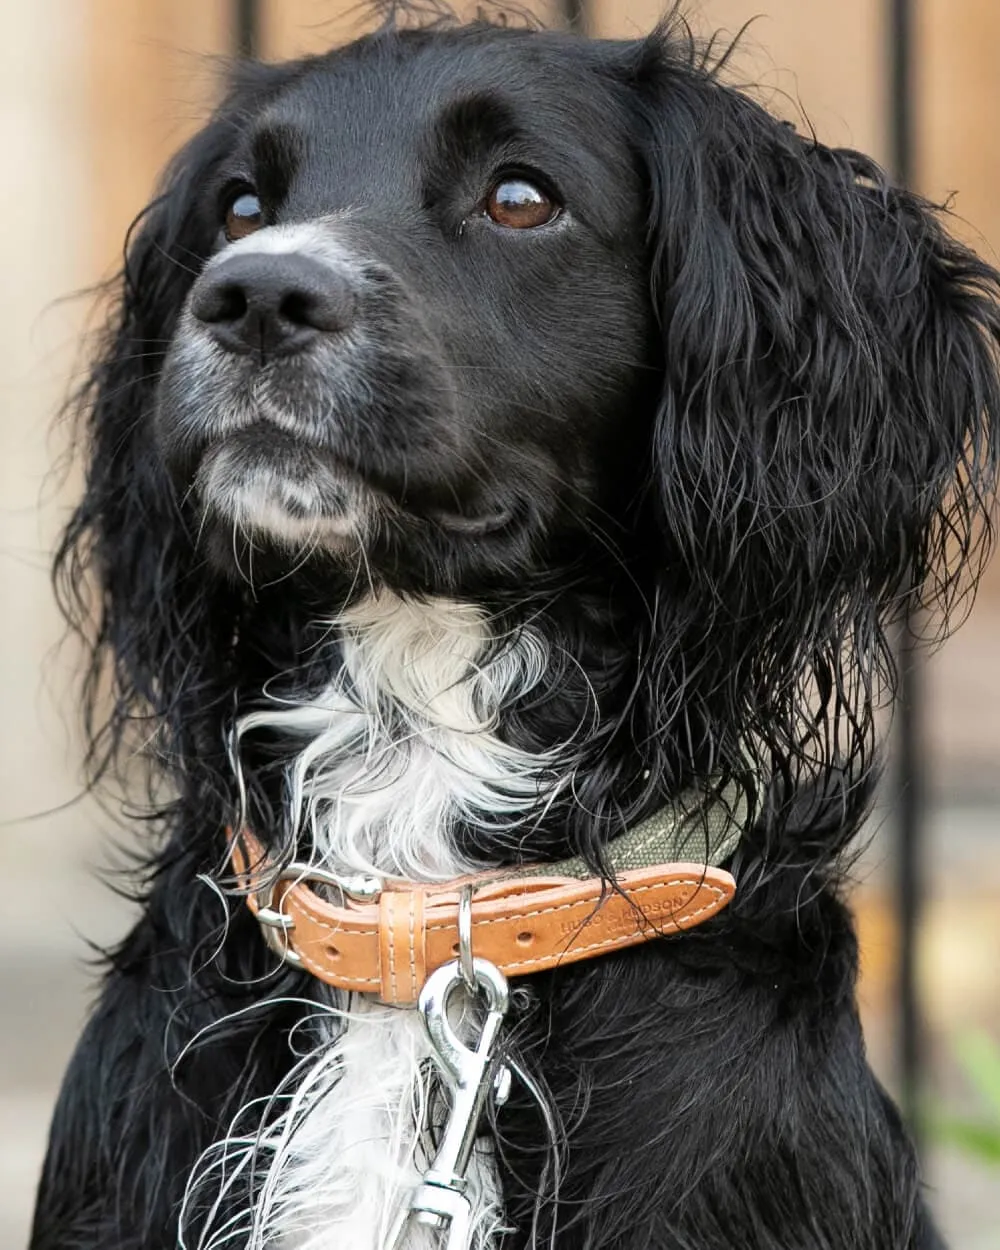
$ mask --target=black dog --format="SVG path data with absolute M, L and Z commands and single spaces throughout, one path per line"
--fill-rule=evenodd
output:
M 81 401 L 91 453 L 86 488 L 57 560 L 69 618 L 85 626 L 91 574 L 101 587 L 89 702 L 96 773 L 148 742 L 159 792 L 140 923 L 109 959 L 104 989 L 63 1086 L 41 1187 L 32 1247 L 382 1247 L 398 1205 L 427 1163 L 425 1048 L 417 1013 L 334 991 L 278 959 L 263 939 L 228 865 L 227 828 L 245 822 L 275 858 L 416 881 L 449 879 L 478 866 L 581 856 L 599 874 L 616 837 L 684 792 L 744 811 L 733 905 L 694 931 L 518 981 L 504 1042 L 520 1073 L 470 1165 L 471 1245 L 696 1250 L 912 1250 L 937 1244 L 904 1128 L 867 1065 L 855 1007 L 856 940 L 838 887 L 877 774 L 874 709 L 894 688 L 886 629 L 907 608 L 952 606 L 962 573 L 978 572 L 998 457 L 998 275 L 945 233 L 932 206 L 890 185 L 868 158 L 805 139 L 723 83 L 677 21 L 644 40 L 611 42 L 479 24 L 381 32 L 321 58 L 242 69 L 225 104 L 180 155 L 130 242 L 119 315 Z M 108 671 L 116 693 L 109 725 L 94 721 Z M 437 1245 L 433 1232 L 413 1226 L 406 1248 Z

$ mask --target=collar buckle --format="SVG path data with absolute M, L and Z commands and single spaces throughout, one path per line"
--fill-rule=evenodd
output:
M 290 943 L 290 935 L 295 926 L 294 918 L 281 909 L 285 891 L 274 902 L 278 886 L 287 882 L 292 885 L 318 883 L 338 891 L 339 896 L 338 906 L 345 907 L 350 902 L 362 904 L 376 902 L 381 896 L 383 885 L 381 879 L 365 874 L 341 875 L 308 863 L 293 861 L 271 876 L 261 888 L 255 891 L 256 903 L 256 917 L 268 947 L 291 967 L 301 968 L 305 965 Z

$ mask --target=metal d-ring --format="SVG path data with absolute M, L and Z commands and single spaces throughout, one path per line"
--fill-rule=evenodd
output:
M 292 862 L 284 867 L 256 892 L 257 906 L 256 918 L 261 927 L 262 934 L 269 948 L 283 960 L 298 969 L 303 966 L 301 958 L 290 945 L 289 935 L 294 928 L 294 919 L 274 906 L 274 895 L 278 884 L 287 881 L 298 883 L 320 882 L 338 891 L 341 906 L 347 901 L 366 902 L 377 900 L 381 892 L 382 884 L 378 878 L 362 874 L 342 876 L 319 867 L 299 862 Z
M 472 909 L 473 887 L 470 883 L 461 887 L 459 896 L 458 917 L 458 963 L 462 979 L 469 993 L 475 995 L 479 989 L 472 946 Z

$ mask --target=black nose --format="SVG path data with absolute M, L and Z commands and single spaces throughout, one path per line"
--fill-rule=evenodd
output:
M 349 278 L 328 264 L 302 253 L 249 253 L 230 256 L 201 275 L 192 291 L 191 313 L 207 325 L 218 342 L 232 352 L 270 354 L 292 354 L 306 349 L 322 335 L 336 334 L 348 328 L 353 318 L 355 298 Z

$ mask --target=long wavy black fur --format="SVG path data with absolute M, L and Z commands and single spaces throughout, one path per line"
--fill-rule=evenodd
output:
M 554 648 L 545 691 L 507 712 L 503 732 L 526 748 L 583 721 L 574 803 L 554 808 L 534 853 L 582 852 L 598 865 L 609 835 L 689 784 L 741 787 L 752 815 L 735 861 L 738 895 L 728 912 L 682 938 L 530 980 L 516 1029 L 517 1052 L 544 1087 L 557 1126 L 558 1169 L 537 1103 L 520 1086 L 496 1123 L 513 1247 L 554 1236 L 560 1249 L 914 1250 L 939 1244 L 923 1208 L 915 1161 L 897 1113 L 867 1067 L 853 999 L 858 952 L 839 888 L 842 859 L 865 817 L 878 771 L 876 710 L 895 694 L 890 631 L 908 613 L 946 624 L 965 604 L 988 550 L 1000 441 L 1000 276 L 948 233 L 944 213 L 889 181 L 868 158 L 804 138 L 721 81 L 710 57 L 675 16 L 649 38 L 585 54 L 603 65 L 593 84 L 629 112 L 648 197 L 648 288 L 662 335 L 638 491 L 607 531 L 608 563 L 533 569 L 514 591 L 484 596 L 485 607 L 514 626 L 529 616 Z M 183 302 L 210 248 L 198 190 L 242 124 L 313 65 L 242 66 L 213 120 L 179 155 L 131 234 L 115 312 L 89 380 L 75 401 L 87 463 L 85 490 L 55 560 L 56 585 L 66 618 L 91 641 L 84 702 L 91 781 L 146 768 L 156 800 L 147 805 L 141 923 L 109 958 L 104 988 L 59 1100 L 33 1235 L 33 1250 L 174 1246 L 180 1198 L 193 1163 L 245 1102 L 273 1091 L 290 1065 L 287 1037 L 303 1013 L 308 980 L 278 969 L 242 907 L 224 905 L 199 876 L 218 876 L 238 802 L 227 744 L 235 714 L 276 677 L 306 691 L 322 683 L 337 655 L 320 631 L 312 587 L 249 590 L 213 573 L 197 540 L 197 520 L 164 471 L 151 426 L 156 384 Z M 253 822 L 274 847 L 286 837 L 275 771 L 264 757 L 250 783 Z M 390 20 L 375 40 L 487 38 L 486 26 L 452 30 L 447 20 L 406 36 Z M 251 1196 L 236 1186 L 228 1199 L 234 1212 Z

